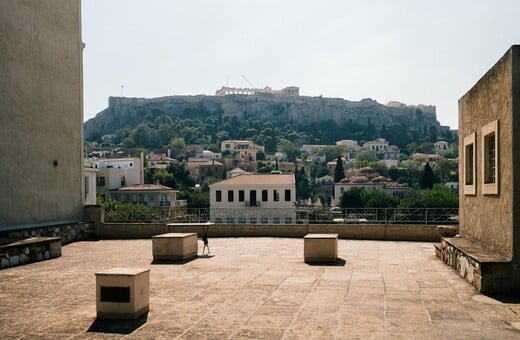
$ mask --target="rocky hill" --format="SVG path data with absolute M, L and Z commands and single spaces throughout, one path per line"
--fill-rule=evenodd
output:
M 434 127 L 438 132 L 442 129 L 436 118 L 435 106 L 411 106 L 393 102 L 383 105 L 371 99 L 364 99 L 360 101 L 350 101 L 339 98 L 331 98 L 300 96 L 292 97 L 270 94 L 254 94 L 256 95 L 197 96 L 172 96 L 146 99 L 142 98 L 109 97 L 109 107 L 100 112 L 96 116 L 85 123 L 85 140 L 95 140 L 104 135 L 111 134 L 123 127 L 130 126 L 134 127 L 144 121 L 149 113 L 156 109 L 172 117 L 184 118 L 235 117 L 239 120 L 251 118 L 273 121 L 278 124 L 289 124 L 296 127 L 308 126 L 314 123 L 333 121 L 339 126 L 348 126 L 349 124 L 366 125 L 372 124 L 377 130 L 396 124 L 420 131 L 425 131 Z

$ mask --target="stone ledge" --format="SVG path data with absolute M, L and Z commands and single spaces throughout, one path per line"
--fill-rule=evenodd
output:
M 20 240 L 16 239 L 12 242 L 0 246 L 0 269 L 6 268 L 54 258 L 61 256 L 61 237 L 32 237 L 30 238 Z
M 513 266 L 510 259 L 492 250 L 481 245 L 475 241 L 467 238 L 460 237 L 456 238 L 442 238 L 441 243 L 434 245 L 436 255 L 445 263 L 453 268 L 480 293 L 485 294 L 510 294 L 513 286 L 512 273 Z

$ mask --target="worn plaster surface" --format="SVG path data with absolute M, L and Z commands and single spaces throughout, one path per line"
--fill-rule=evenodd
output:
M 445 339 L 507 339 L 520 338 L 520 303 L 490 298 L 479 294 L 453 270 L 437 259 L 431 243 L 378 241 L 339 240 L 338 262 L 334 265 L 308 265 L 303 262 L 303 239 L 291 238 L 210 238 L 211 255 L 180 264 L 152 264 L 152 240 L 78 242 L 64 246 L 62 256 L 56 259 L 0 271 L 0 339 L 68 339 L 97 338 L 174 339 L 237 339 L 252 338 L 275 339 Z M 96 321 L 95 273 L 110 267 L 150 267 L 150 311 L 146 317 L 133 321 Z

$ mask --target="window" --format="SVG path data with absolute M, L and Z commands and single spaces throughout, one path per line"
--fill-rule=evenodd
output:
M 232 190 L 228 190 L 227 194 L 228 196 L 228 202 L 233 202 L 234 200 L 234 191 Z
M 285 193 L 285 200 L 286 202 L 291 201 L 291 191 L 290 189 L 286 189 L 284 195 Z
M 262 201 L 264 202 L 268 201 L 268 190 L 262 190 Z
M 250 206 L 257 206 L 257 201 L 256 190 L 250 190 Z
M 273 224 L 280 224 L 280 217 L 273 217 Z
M 496 120 L 482 127 L 482 179 L 483 185 L 482 190 L 483 194 L 498 194 L 498 146 L 498 121 Z
M 239 190 L 239 202 L 244 202 L 245 200 L 245 194 L 244 190 Z
M 279 202 L 279 194 L 278 190 L 273 190 L 273 200 L 277 202 L 278 200 Z
M 250 224 L 256 224 L 257 222 L 257 218 L 255 217 L 250 217 Z
M 463 172 L 464 176 L 464 195 L 475 195 L 476 193 L 475 176 L 476 178 L 475 160 L 476 154 L 475 145 L 476 137 L 476 133 L 473 133 L 464 138 L 464 168 Z
M 222 200 L 222 194 L 221 190 L 217 190 L 216 193 L 216 202 L 221 202 Z
M 103 176 L 99 177 L 97 179 L 97 185 L 100 186 L 105 186 L 105 177 Z
M 268 224 L 268 217 L 264 216 L 262 216 L 261 219 L 261 223 L 264 224 Z
M 285 219 L 284 223 L 286 224 L 290 224 L 294 223 L 292 221 L 292 217 L 285 217 Z

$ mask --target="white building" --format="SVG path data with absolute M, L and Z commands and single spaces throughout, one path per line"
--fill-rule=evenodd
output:
M 121 158 L 117 159 L 103 159 L 96 162 L 96 166 L 100 171 L 96 174 L 97 180 L 97 193 L 106 196 L 107 192 L 121 187 L 143 183 L 143 171 L 140 158 Z
M 309 154 L 313 154 L 314 153 L 319 149 L 327 145 L 309 145 L 305 144 L 300 147 L 299 151 L 302 152 Z
M 376 138 L 375 140 L 366 142 L 363 144 L 363 148 L 369 151 L 371 151 L 377 154 L 386 152 L 389 146 L 389 142 L 387 141 L 383 138 Z
M 237 223 L 260 224 L 292 224 L 296 222 L 296 211 L 295 207 L 296 199 L 295 180 L 293 174 L 260 174 L 252 175 L 242 174 L 210 185 L 210 221 L 217 223 Z
M 224 152 L 228 151 L 232 154 L 237 152 L 243 160 L 250 161 L 256 161 L 256 152 L 260 151 L 264 152 L 264 147 L 257 145 L 251 141 L 243 140 L 227 140 L 221 142 L 221 151 Z
M 445 141 L 438 141 L 434 143 L 434 146 L 435 152 L 440 153 L 446 152 L 450 150 L 449 143 Z
M 165 186 L 158 184 L 137 184 L 119 188 L 110 191 L 107 198 L 124 203 L 138 203 L 147 205 L 150 207 L 156 207 L 169 208 L 180 205 L 185 205 L 186 201 L 177 201 L 176 196 L 178 190 Z
M 336 145 L 345 147 L 346 150 L 355 150 L 359 148 L 358 142 L 355 140 L 341 140 L 336 142 Z

